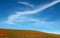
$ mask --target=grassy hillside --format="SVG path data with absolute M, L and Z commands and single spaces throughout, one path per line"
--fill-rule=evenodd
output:
M 17 30 L 5 29 L 0 29 L 0 38 L 60 38 L 60 35 L 55 34 L 51 34 L 42 32 L 30 30 Z

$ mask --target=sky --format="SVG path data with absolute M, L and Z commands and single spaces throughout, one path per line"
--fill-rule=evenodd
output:
M 23 30 L 35 30 L 45 32 L 51 33 L 60 34 L 60 0 L 0 0 L 0 28 L 14 29 Z

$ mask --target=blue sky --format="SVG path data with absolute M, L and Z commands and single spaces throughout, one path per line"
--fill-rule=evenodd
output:
M 13 29 L 17 29 L 22 30 L 20 29 L 27 30 L 36 30 L 46 32 L 52 33 L 56 33 L 60 34 L 60 0 L 0 0 L 0 28 L 4 28 Z

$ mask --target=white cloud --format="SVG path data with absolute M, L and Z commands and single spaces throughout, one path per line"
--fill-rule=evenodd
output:
M 34 5 L 27 2 L 25 2 L 19 1 L 18 3 L 26 5 L 32 8 L 34 7 Z
M 58 4 L 58 1 L 54 1 L 50 3 L 39 8 L 31 11 L 26 11 L 20 12 L 16 12 L 16 14 L 11 15 L 7 18 L 9 19 L 5 21 L 5 23 L 10 24 L 14 24 L 16 22 L 23 22 L 34 21 L 38 23 L 38 21 L 41 22 L 38 20 L 36 20 L 32 18 L 31 20 L 31 18 L 27 18 L 26 15 L 33 14 L 40 12 L 46 9 L 47 8 L 48 8 L 56 4 L 57 2 Z M 29 3 L 25 2 L 19 2 L 26 5 L 31 5 Z
M 40 8 L 35 9 L 37 10 L 29 11 L 25 11 L 25 14 L 33 14 L 44 10 L 60 2 L 58 1 L 54 1 L 52 2 L 42 6 L 40 6 Z
M 60 3 L 60 0 L 56 0 L 59 1 Z
M 32 19 L 30 20 L 35 22 L 34 26 L 42 27 L 49 28 L 54 28 L 52 27 L 59 25 L 55 22 L 50 22 L 38 19 Z

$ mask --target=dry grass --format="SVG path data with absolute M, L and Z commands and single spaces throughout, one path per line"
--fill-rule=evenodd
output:
M 0 38 L 60 38 L 60 35 L 56 34 L 51 34 L 42 32 L 30 30 L 17 30 L 5 29 L 0 29 Z M 6 35 L 4 36 L 3 36 L 4 33 Z M 1 35 L 1 34 L 2 34 L 2 35 Z

